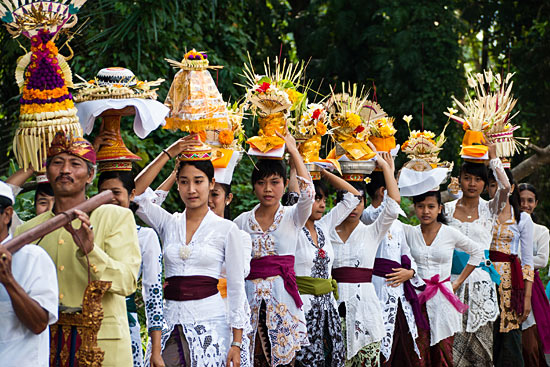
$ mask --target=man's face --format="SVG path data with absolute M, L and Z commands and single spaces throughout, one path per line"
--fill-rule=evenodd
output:
M 13 207 L 11 206 L 7 206 L 9 207 L 4 208 L 2 213 L 0 215 L 0 241 L 3 241 L 7 236 L 9 232 L 9 224 L 12 219 L 13 211 Z
M 76 156 L 66 153 L 60 153 L 52 158 L 47 168 L 47 177 L 53 189 L 55 196 L 72 196 L 85 190 L 86 184 L 91 183 L 93 176 L 93 172 L 88 173 L 86 161 Z

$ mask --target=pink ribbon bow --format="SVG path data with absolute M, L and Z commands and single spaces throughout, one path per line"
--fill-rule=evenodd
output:
M 432 278 L 428 279 L 424 279 L 426 286 L 425 290 L 419 295 L 419 302 L 422 304 L 426 303 L 427 301 L 435 296 L 438 290 L 442 292 L 445 297 L 453 306 L 458 312 L 463 313 L 468 309 L 468 306 L 461 302 L 459 298 L 443 284 L 450 281 L 450 276 L 444 280 L 440 282 L 439 279 L 439 274 L 435 274 Z

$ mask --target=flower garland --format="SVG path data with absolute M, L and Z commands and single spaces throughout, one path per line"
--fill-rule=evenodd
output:
M 327 126 L 329 122 L 329 115 L 324 105 L 319 103 L 308 103 L 306 111 L 302 115 L 299 120 L 295 129 L 299 135 L 306 137 L 310 137 L 316 135 L 323 136 L 328 132 Z
M 64 78 L 64 74 L 59 64 L 58 57 L 58 49 L 55 45 L 52 40 L 53 35 L 46 29 L 41 29 L 38 33 L 31 38 L 31 51 L 30 62 L 24 74 L 25 78 L 22 96 L 20 99 L 20 113 L 23 115 L 74 109 L 74 105 L 71 94 L 69 92 Z

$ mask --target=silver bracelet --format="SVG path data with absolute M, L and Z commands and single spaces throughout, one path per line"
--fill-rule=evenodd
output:
M 239 348 L 240 349 L 242 349 L 242 344 L 243 343 L 234 341 L 231 343 L 231 347 L 235 346 Z

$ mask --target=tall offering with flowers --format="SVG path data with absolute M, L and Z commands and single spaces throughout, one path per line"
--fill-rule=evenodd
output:
M 86 0 L 38 1 L 26 0 L 1 0 L 0 5 L 0 18 L 5 22 L 9 33 L 15 38 L 22 35 L 31 40 L 31 51 L 19 58 L 16 70 L 16 81 L 22 93 L 20 100 L 20 123 L 14 139 L 13 149 L 19 165 L 26 169 L 31 165 L 37 170 L 41 169 L 46 157 L 47 150 L 57 132 L 62 131 L 70 135 L 81 136 L 82 134 L 72 96 L 68 89 L 72 84 L 72 74 L 65 58 L 60 53 L 54 42 L 61 32 L 74 26 L 77 21 L 76 14 Z

